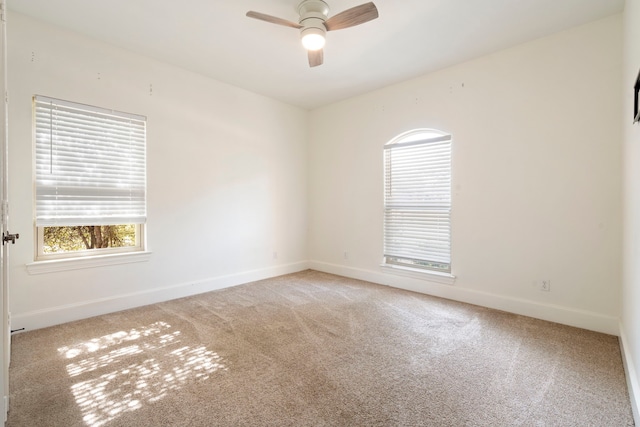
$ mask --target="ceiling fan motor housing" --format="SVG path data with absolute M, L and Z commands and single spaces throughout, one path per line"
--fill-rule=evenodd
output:
M 299 4 L 298 9 L 298 13 L 300 17 L 300 25 L 307 18 L 319 18 L 325 20 L 328 18 L 329 10 L 329 6 L 325 1 L 321 0 L 304 0 Z
M 304 0 L 298 7 L 298 12 L 300 16 L 299 24 L 303 26 L 300 31 L 300 36 L 304 39 L 305 35 L 314 34 L 324 38 L 326 33 L 326 28 L 324 23 L 328 17 L 329 11 L 329 7 L 327 3 L 321 0 Z
M 298 7 L 298 12 L 300 17 L 299 24 L 304 26 L 301 30 L 301 35 L 304 35 L 305 31 L 309 29 L 315 29 L 319 30 L 324 34 L 326 31 L 324 24 L 328 17 L 329 11 L 329 7 L 327 3 L 321 0 L 303 0 Z

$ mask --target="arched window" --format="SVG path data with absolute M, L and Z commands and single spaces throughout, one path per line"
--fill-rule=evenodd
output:
M 384 263 L 449 273 L 451 269 L 450 243 L 451 193 L 451 135 L 438 130 L 428 129 L 418 129 L 398 136 L 384 146 L 384 166 L 385 172 L 384 195 Z

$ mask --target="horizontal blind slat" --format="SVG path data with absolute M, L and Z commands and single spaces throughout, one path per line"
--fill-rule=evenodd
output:
M 385 171 L 384 175 L 385 183 L 384 257 L 411 264 L 436 265 L 438 269 L 449 268 L 450 262 L 450 218 L 451 196 L 451 136 L 427 139 L 423 141 L 413 139 L 405 145 L 399 144 L 395 148 L 392 143 L 385 147 L 384 157 Z
M 139 116 L 43 97 L 36 97 L 35 108 L 36 226 L 81 225 L 110 225 L 146 222 L 146 118 Z

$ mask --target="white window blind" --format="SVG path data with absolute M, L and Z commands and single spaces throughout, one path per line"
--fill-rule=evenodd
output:
M 143 224 L 146 220 L 146 117 L 39 96 L 34 97 L 36 194 L 36 226 L 105 225 L 130 224 Z
M 450 272 L 451 155 L 451 136 L 440 132 L 424 131 L 411 134 L 385 145 L 385 207 L 384 230 L 384 255 L 386 263 L 440 271 Z

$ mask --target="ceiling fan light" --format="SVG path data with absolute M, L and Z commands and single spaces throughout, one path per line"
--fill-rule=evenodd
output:
M 307 28 L 302 31 L 302 37 L 301 41 L 305 49 L 312 51 L 318 50 L 323 48 L 325 44 L 325 34 L 323 30 L 316 28 Z

